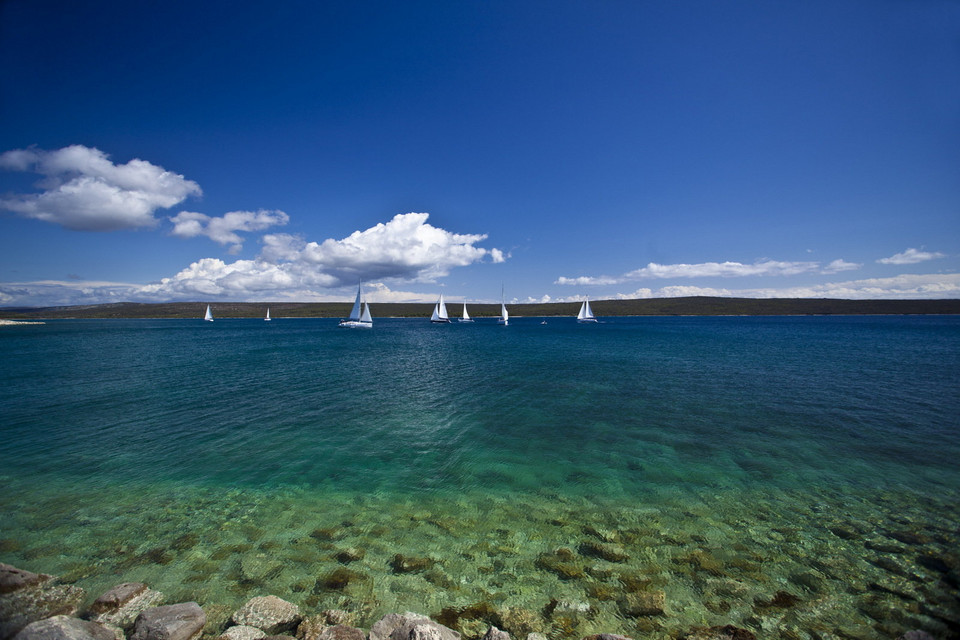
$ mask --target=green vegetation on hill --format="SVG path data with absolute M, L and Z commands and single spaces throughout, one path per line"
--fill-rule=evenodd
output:
M 753 316 L 776 315 L 894 315 L 917 314 L 960 314 L 960 299 L 924 300 L 761 299 L 703 297 L 623 300 L 599 300 L 590 302 L 596 316 L 744 315 Z M 12 319 L 99 318 L 201 318 L 208 302 L 178 302 L 174 303 L 118 303 L 95 305 L 29 308 L 25 307 L 0 308 L 0 317 Z M 269 306 L 273 318 L 297 317 L 345 318 L 353 303 L 210 302 L 215 318 L 262 318 Z M 576 316 L 580 302 L 536 304 L 508 304 L 511 317 Z M 371 303 L 373 317 L 429 317 L 433 305 L 422 303 Z M 471 315 L 476 318 L 499 316 L 499 304 L 468 304 Z M 459 305 L 454 303 L 447 306 L 453 315 L 459 314 Z

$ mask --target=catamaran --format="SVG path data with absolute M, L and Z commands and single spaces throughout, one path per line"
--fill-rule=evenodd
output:
M 214 321 L 213 315 L 212 315 L 210 306 L 208 303 L 206 310 L 203 320 L 205 321 L 212 322 Z
M 270 312 L 269 308 L 267 308 L 266 315 L 264 319 L 264 320 L 268 322 L 271 321 Z
M 505 306 L 503 291 L 503 287 L 502 286 L 501 299 L 501 314 L 498 320 L 498 324 L 505 326 L 509 325 L 509 317 L 507 309 Z
M 597 322 L 589 303 L 588 299 L 583 302 L 583 303 L 577 317 L 577 322 L 582 323 Z
M 339 321 L 339 327 L 352 328 L 372 328 L 372 318 L 370 314 L 368 302 L 362 301 L 362 296 L 361 285 L 358 285 L 358 291 L 355 302 L 353 306 L 348 319 Z
M 464 301 L 462 316 L 458 321 L 464 323 L 470 323 L 475 321 L 471 318 L 468 313 L 466 303 Z
M 433 311 L 430 321 L 433 323 L 448 323 L 450 322 L 447 310 L 443 298 L 442 293 Z

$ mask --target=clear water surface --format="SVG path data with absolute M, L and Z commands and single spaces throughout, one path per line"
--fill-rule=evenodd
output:
M 310 611 L 338 607 L 354 611 L 361 626 L 390 611 L 411 610 L 444 618 L 470 636 L 492 619 L 518 634 L 532 629 L 557 638 L 604 631 L 663 638 L 698 625 L 736 624 L 768 637 L 882 637 L 918 627 L 944 637 L 958 632 L 960 461 L 960 317 L 862 317 L 676 318 L 611 318 L 592 326 L 564 318 L 517 318 L 504 328 L 490 320 L 440 326 L 413 319 L 377 319 L 374 330 L 343 330 L 327 319 L 55 321 L 0 330 L 0 561 L 65 577 L 95 595 L 120 581 L 141 580 L 177 599 L 233 608 L 251 596 L 274 593 Z M 663 614 L 638 616 L 627 595 L 663 595 Z

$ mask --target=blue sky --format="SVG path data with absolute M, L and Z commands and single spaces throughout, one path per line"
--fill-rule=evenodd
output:
M 509 301 L 697 295 L 869 298 L 960 298 L 960 3 L 921 0 L 532 2 L 136 2 L 5 0 L 0 9 L 0 306 L 179 300 L 348 300 L 362 279 L 372 301 L 433 301 L 441 290 L 450 300 L 497 301 L 503 282 Z

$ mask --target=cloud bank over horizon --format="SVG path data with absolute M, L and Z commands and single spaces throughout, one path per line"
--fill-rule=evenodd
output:
M 45 300 L 44 305 L 88 304 L 123 301 L 151 302 L 214 299 L 241 301 L 265 300 L 316 301 L 344 300 L 346 289 L 355 287 L 358 282 L 368 283 L 369 298 L 373 301 L 421 301 L 423 294 L 393 290 L 392 286 L 414 283 L 434 283 L 455 268 L 482 262 L 499 263 L 507 259 L 500 249 L 475 246 L 487 238 L 486 234 L 457 234 L 429 224 L 427 213 L 397 214 L 389 221 L 339 239 L 309 242 L 289 234 L 269 234 L 264 236 L 261 254 L 254 259 L 242 259 L 230 262 L 217 258 L 201 258 L 172 276 L 144 285 L 108 282 L 44 281 L 32 283 L 0 284 L 0 305 L 26 304 L 27 300 Z M 240 229 L 248 231 L 287 222 L 289 216 L 279 211 L 241 212 L 218 219 L 199 214 L 179 215 L 174 219 L 183 237 L 205 235 L 226 243 L 234 242 L 233 232 Z M 223 227 L 217 228 L 217 220 L 223 220 Z
M 825 265 L 812 261 L 798 262 L 763 260 L 750 264 L 730 261 L 693 264 L 665 264 L 650 263 L 645 267 L 628 272 L 620 276 L 599 276 L 559 277 L 553 284 L 578 286 L 603 285 L 616 285 L 645 279 L 696 278 L 721 277 L 728 278 L 759 276 L 789 276 L 809 273 L 830 274 L 859 269 L 862 265 L 838 259 Z

